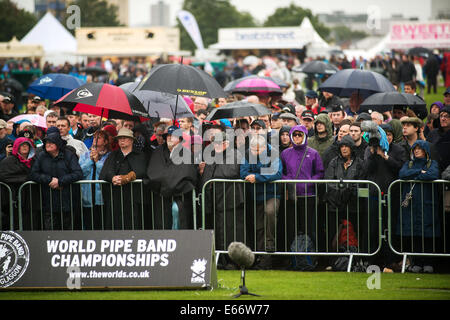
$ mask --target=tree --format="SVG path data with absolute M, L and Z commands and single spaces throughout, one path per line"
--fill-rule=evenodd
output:
M 305 17 L 309 18 L 313 26 L 317 32 L 322 38 L 327 39 L 330 33 L 330 29 L 318 21 L 318 17 L 314 15 L 309 9 L 304 9 L 292 3 L 287 7 L 277 8 L 273 14 L 268 17 L 264 23 L 264 27 L 290 26 L 299 26 Z
M 347 41 L 363 39 L 369 35 L 366 32 L 362 31 L 354 31 L 344 25 L 340 25 L 338 26 L 337 26 L 332 29 L 332 33 L 334 38 L 337 43 L 341 43 Z
M 81 17 L 80 21 L 81 23 L 81 27 L 106 27 L 121 26 L 121 25 L 118 19 L 118 7 L 114 5 L 110 4 L 104 0 L 74 0 L 67 6 L 73 5 L 77 5 L 80 9 Z M 71 14 L 66 14 L 67 19 Z
M 37 19 L 32 13 L 28 12 L 23 9 L 19 9 L 16 4 L 9 0 L 0 0 L 0 19 L 1 23 L 0 34 L 0 41 L 3 42 L 10 41 L 14 36 L 20 39 L 26 35 L 33 27 L 37 23 Z
M 212 44 L 217 42 L 218 38 L 218 29 L 228 27 L 255 27 L 256 25 L 254 18 L 250 13 L 238 11 L 228 0 L 184 0 L 182 9 L 188 11 L 196 18 L 205 48 Z M 180 22 L 177 20 L 177 25 L 180 30 L 180 46 L 182 50 L 188 50 L 193 51 L 197 48 L 194 43 Z

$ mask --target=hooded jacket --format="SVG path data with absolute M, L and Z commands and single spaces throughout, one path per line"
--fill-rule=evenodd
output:
M 431 159 L 430 145 L 427 141 L 417 140 L 411 149 L 411 156 L 412 160 L 405 162 L 399 174 L 400 179 L 407 180 L 415 180 L 417 181 L 412 192 L 412 197 L 407 207 L 402 207 L 398 221 L 396 232 L 404 236 L 429 237 L 440 237 L 440 218 L 438 206 L 438 193 L 434 191 L 432 184 L 426 183 L 421 183 L 417 180 L 430 181 L 440 178 L 439 170 L 437 161 Z M 426 158 L 415 158 L 413 151 L 417 145 L 425 151 Z M 413 183 L 402 183 L 402 200 L 406 198 L 406 193 L 410 192 Z
M 285 125 L 281 127 L 278 133 L 279 139 L 279 148 L 280 154 L 286 149 L 290 147 L 290 145 L 286 146 L 287 145 L 282 145 L 281 138 L 282 133 L 286 132 L 289 133 L 291 129 L 291 127 Z
M 307 129 L 303 126 L 299 125 L 293 127 L 290 131 L 290 135 L 293 147 L 284 150 L 281 154 L 281 159 L 283 166 L 283 173 L 282 180 L 315 180 L 322 179 L 324 175 L 324 168 L 319 154 L 315 149 L 308 147 Z M 315 187 L 313 183 L 307 183 L 305 188 L 305 183 L 297 183 L 297 196 L 311 196 L 315 195 Z M 297 145 L 293 142 L 292 135 L 295 131 L 300 131 L 304 133 L 304 139 L 302 145 Z M 307 152 L 300 171 L 297 178 L 296 175 L 302 158 L 306 151 Z
M 59 133 L 52 133 L 44 139 L 44 144 L 43 151 L 37 155 L 36 160 L 31 169 L 30 179 L 42 185 L 42 199 L 46 199 L 43 202 L 43 210 L 49 212 L 51 209 L 54 212 L 70 212 L 72 208 L 71 203 L 78 203 L 76 200 L 71 201 L 71 189 L 69 185 L 79 180 L 83 179 L 83 174 L 79 164 L 76 154 L 66 148 L 66 142 L 60 138 Z M 45 149 L 45 145 L 48 141 L 54 143 L 58 146 L 59 152 L 56 157 L 52 157 Z M 48 186 L 54 176 L 59 180 L 59 185 L 63 190 L 51 189 Z M 53 201 L 49 201 L 51 195 Z M 49 207 L 52 202 L 52 208 Z
M 34 157 L 35 153 L 33 143 L 29 139 L 21 137 L 15 140 L 13 147 L 12 156 L 8 157 L 4 159 L 0 162 L 0 181 L 10 184 L 20 184 L 26 182 L 29 178 L 29 174 L 31 170 L 31 166 L 34 161 Z M 30 167 L 29 167 L 23 162 L 19 160 L 18 152 L 20 145 L 25 144 L 23 143 L 27 143 L 30 147 L 28 158 L 23 160 L 29 161 Z
M 326 128 L 327 135 L 322 138 L 319 137 L 317 132 L 316 125 L 315 128 L 315 133 L 313 137 L 308 141 L 308 145 L 319 153 L 320 157 L 322 158 L 326 149 L 334 142 L 333 135 L 333 128 L 331 120 L 327 114 L 319 114 L 315 120 L 315 125 L 319 122 L 324 124 Z

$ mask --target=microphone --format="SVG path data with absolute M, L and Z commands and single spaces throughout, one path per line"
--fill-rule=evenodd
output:
M 255 256 L 251 249 L 247 247 L 244 243 L 240 242 L 231 242 L 228 248 L 228 254 L 231 260 L 241 267 L 248 268 L 250 268 L 253 264 L 255 260 Z
M 232 242 L 228 247 L 228 254 L 231 260 L 241 267 L 241 277 L 242 285 L 239 286 L 240 290 L 238 294 L 233 297 L 237 298 L 243 295 L 248 295 L 259 296 L 249 292 L 245 284 L 245 269 L 250 268 L 253 264 L 255 260 L 255 256 L 251 249 L 247 247 L 244 243 L 240 242 Z

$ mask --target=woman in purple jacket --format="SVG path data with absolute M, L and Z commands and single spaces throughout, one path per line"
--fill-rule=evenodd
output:
M 288 244 L 301 232 L 308 235 L 313 241 L 317 239 L 316 229 L 318 200 L 316 197 L 318 191 L 314 183 L 292 183 L 288 189 L 286 208 L 286 228 Z M 290 136 L 293 146 L 285 150 L 281 153 L 281 159 L 283 167 L 282 180 L 315 180 L 322 179 L 324 175 L 324 169 L 322 161 L 319 154 L 315 149 L 308 147 L 308 130 L 303 126 L 299 125 L 293 127 L 290 131 Z

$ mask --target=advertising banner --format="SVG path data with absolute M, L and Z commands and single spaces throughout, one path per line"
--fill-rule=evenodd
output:
M 390 37 L 388 46 L 393 49 L 404 49 L 416 47 L 424 47 L 432 49 L 435 48 L 450 48 L 450 20 L 443 21 L 427 22 L 410 21 L 392 22 L 390 28 Z
M 0 289 L 50 289 L 155 288 L 216 288 L 217 280 L 214 253 L 214 239 L 212 230 L 157 230 L 153 231 L 26 231 L 20 232 L 0 231 Z

